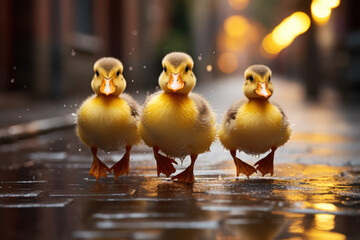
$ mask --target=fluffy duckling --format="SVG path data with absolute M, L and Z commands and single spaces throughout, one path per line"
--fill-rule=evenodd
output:
M 173 177 L 172 180 L 176 179 L 180 182 L 193 183 L 195 180 L 193 172 L 194 164 L 199 154 L 209 150 L 211 143 L 215 140 L 216 132 L 214 113 L 209 104 L 204 98 L 197 94 L 191 92 L 195 85 L 196 79 L 192 70 L 194 64 L 192 58 L 187 54 L 179 52 L 174 52 L 165 56 L 162 61 L 163 70 L 159 78 L 159 84 L 162 90 L 150 95 L 145 101 L 139 127 L 139 131 L 142 138 L 147 145 L 153 148 L 154 156 L 157 162 L 157 172 L 158 176 L 162 173 L 168 177 L 176 171 L 173 164 L 178 164 L 174 160 L 175 157 L 183 158 L 189 154 L 191 158 L 191 164 L 181 173 Z M 159 150 L 166 154 L 166 156 L 160 155 Z
M 273 174 L 273 165 L 274 153 L 277 148 L 285 144 L 288 140 L 291 134 L 291 130 L 290 125 L 285 115 L 279 106 L 271 104 L 268 100 L 273 93 L 274 89 L 271 80 L 271 71 L 267 66 L 261 65 L 253 65 L 246 69 L 245 74 L 245 82 L 243 86 L 243 92 L 250 101 L 240 101 L 233 104 L 225 115 L 219 133 L 219 137 L 221 142 L 226 149 L 230 150 L 230 153 L 234 160 L 237 170 L 237 177 L 241 172 L 248 177 L 258 170 L 264 175 L 268 173 Z M 236 157 L 236 150 L 243 151 L 248 154 L 258 155 L 272 150 L 267 156 L 255 163 L 255 168 Z
M 97 179 L 100 177 L 107 177 L 107 172 L 114 171 L 115 177 L 125 174 L 128 175 L 129 171 L 129 165 L 130 151 L 133 145 L 138 143 L 140 139 L 137 126 L 139 117 L 138 117 L 140 108 L 138 104 L 130 95 L 123 93 L 126 87 L 126 82 L 123 76 L 123 65 L 119 60 L 109 57 L 98 59 L 94 66 L 94 76 L 91 83 L 91 86 L 95 94 L 91 96 L 82 103 L 77 113 L 77 133 L 81 141 L 90 148 L 93 156 L 93 163 L 89 175 L 93 175 Z M 97 156 L 98 148 L 108 151 L 113 151 L 118 150 L 120 146 L 125 146 L 126 152 L 122 158 L 113 166 L 109 169 Z

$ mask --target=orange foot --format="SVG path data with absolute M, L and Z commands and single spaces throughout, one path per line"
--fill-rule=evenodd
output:
M 236 157 L 236 150 L 231 150 L 230 152 L 234 160 L 234 162 L 236 166 L 237 178 L 241 172 L 242 173 L 246 175 L 249 179 L 249 176 L 256 172 L 256 169 L 252 166 L 246 163 L 240 159 Z
M 173 159 L 169 158 L 158 153 L 159 149 L 158 147 L 153 147 L 154 155 L 155 158 L 157 162 L 157 174 L 159 178 L 160 173 L 162 173 L 166 175 L 168 178 L 172 173 L 176 172 L 176 170 L 173 165 L 178 163 Z
M 114 172 L 115 178 L 116 178 L 124 174 L 128 175 L 130 170 L 129 169 L 130 151 L 132 147 L 133 146 L 126 146 L 126 151 L 124 155 L 121 160 L 120 160 L 115 164 L 111 167 L 110 171 L 113 170 Z
M 274 157 L 274 153 L 276 149 L 277 148 L 272 148 L 270 153 L 267 156 L 260 160 L 255 163 L 254 165 L 256 168 L 256 170 L 259 170 L 262 174 L 262 176 L 265 176 L 268 172 L 272 176 L 274 172 L 274 167 L 273 163 Z
M 189 167 L 187 167 L 184 171 L 180 173 L 175 176 L 174 176 L 170 179 L 173 180 L 178 179 L 179 182 L 190 183 L 194 183 L 195 181 L 194 172 L 193 174 L 194 164 L 198 155 L 191 155 L 191 163 Z
M 109 168 L 97 157 L 97 148 L 95 147 L 91 147 L 91 149 L 93 156 L 93 162 L 92 167 L 89 173 L 89 175 L 93 175 L 96 179 L 97 180 L 101 177 L 107 177 L 107 172 L 111 172 Z

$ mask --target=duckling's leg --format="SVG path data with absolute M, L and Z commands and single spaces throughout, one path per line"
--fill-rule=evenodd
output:
M 159 147 L 155 146 L 153 148 L 154 156 L 157 162 L 157 174 L 159 178 L 160 173 L 162 173 L 166 175 L 168 178 L 172 173 L 176 172 L 176 170 L 172 164 L 177 164 L 177 162 L 173 159 L 169 158 L 158 153 L 159 149 L 160 151 Z
M 120 160 L 115 164 L 109 169 L 114 171 L 115 178 L 116 178 L 124 174 L 128 175 L 129 173 L 129 168 L 130 152 L 132 147 L 133 146 L 130 145 L 126 146 L 126 151 L 124 155 L 121 160 Z
M 184 171 L 177 175 L 172 177 L 171 180 L 179 179 L 178 180 L 179 182 L 190 183 L 194 183 L 195 181 L 194 172 L 193 174 L 194 164 L 198 156 L 197 154 L 193 154 L 195 155 L 191 155 L 191 162 L 190 166 L 185 169 Z
M 265 174 L 270 173 L 272 177 L 274 170 L 273 162 L 274 158 L 274 152 L 275 152 L 277 148 L 275 147 L 273 147 L 268 155 L 262 159 L 256 162 L 254 165 L 256 168 L 256 170 L 259 170 L 262 174 L 262 176 L 267 175 Z M 259 166 L 256 166 L 257 165 Z
M 99 177 L 107 177 L 107 170 L 109 173 L 111 172 L 109 168 L 97 157 L 97 153 L 98 149 L 97 147 L 91 147 L 91 149 L 93 157 L 93 162 L 92 167 L 89 173 L 89 175 L 93 175 L 97 181 Z
M 256 172 L 256 169 L 252 166 L 246 163 L 240 159 L 236 157 L 236 150 L 230 150 L 230 153 L 234 160 L 235 166 L 236 164 L 237 174 L 237 178 L 241 172 L 242 173 L 246 175 L 249 179 L 249 176 Z

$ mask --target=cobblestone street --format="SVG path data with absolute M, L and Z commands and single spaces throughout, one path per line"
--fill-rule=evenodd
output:
M 338 239 L 359 239 L 360 233 L 360 112 L 358 107 L 336 105 L 331 99 L 331 94 L 318 104 L 307 104 L 302 98 L 302 89 L 298 83 L 281 80 L 274 76 L 275 94 L 272 100 L 280 104 L 293 124 L 294 132 L 291 141 L 275 153 L 275 173 L 273 177 L 253 175 L 248 179 L 243 175 L 236 179 L 234 164 L 229 153 L 224 150 L 218 141 L 212 145 L 211 152 L 201 155 L 195 165 L 196 184 L 183 184 L 171 181 L 163 176 L 157 179 L 155 162 L 151 149 L 142 144 L 132 149 L 129 176 L 122 176 L 115 180 L 113 175 L 97 180 L 88 174 L 91 166 L 91 153 L 77 138 L 73 128 L 53 132 L 12 143 L 0 145 L 0 214 L 2 239 L 214 239 L 219 240 L 252 239 Z M 233 101 L 243 97 L 241 79 L 230 78 L 210 83 L 194 88 L 209 100 L 217 113 L 219 124 L 223 114 Z M 107 153 L 101 152 L 100 156 L 109 167 L 122 157 L 123 152 Z M 188 166 L 191 160 L 186 158 L 182 164 L 178 159 L 177 173 Z M 240 154 L 240 158 L 254 165 L 257 158 Z M 75 109 L 68 109 L 69 115 Z

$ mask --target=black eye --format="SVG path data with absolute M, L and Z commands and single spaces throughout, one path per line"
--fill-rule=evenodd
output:
M 252 75 L 251 75 L 247 78 L 251 81 L 255 80 L 254 79 Z
M 163 69 L 165 73 L 166 71 L 167 73 L 167 69 L 165 65 Z
M 120 74 L 120 70 L 118 70 L 116 74 L 117 74 L 118 77 Z
M 95 73 L 98 77 L 99 75 L 99 71 L 96 71 Z
M 188 72 L 189 70 L 189 66 L 186 66 L 185 71 Z
M 269 82 L 271 80 L 271 76 L 269 76 L 268 79 Z

